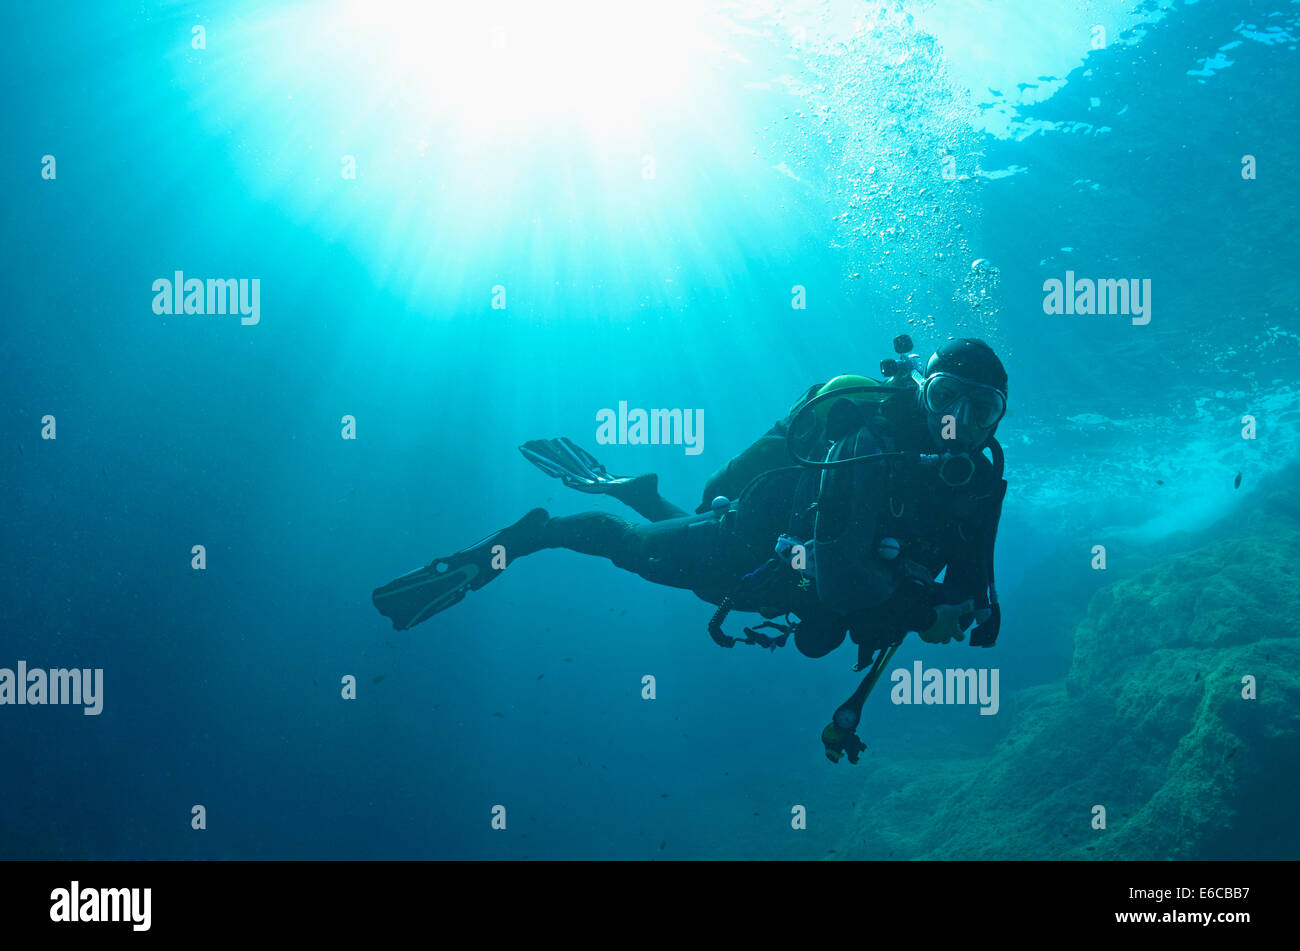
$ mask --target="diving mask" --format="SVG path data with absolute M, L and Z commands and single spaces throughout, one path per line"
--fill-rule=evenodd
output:
M 980 429 L 993 429 L 1006 412 L 1006 396 L 995 387 L 978 383 L 953 374 L 938 372 L 926 379 L 922 387 L 922 398 L 926 410 L 936 415 L 958 415 L 959 404 L 964 400 L 970 412 L 968 423 Z

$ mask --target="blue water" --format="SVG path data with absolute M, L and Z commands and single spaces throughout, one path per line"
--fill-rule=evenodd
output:
M 997 554 L 1006 619 L 997 651 L 1004 692 L 1064 676 L 1072 631 L 1041 623 L 1025 577 L 1083 578 L 1091 545 L 1153 544 L 1232 514 L 1262 477 L 1295 461 L 1300 440 L 1296 235 L 1300 5 L 1282 0 L 849 4 L 563 6 L 371 4 L 109 3 L 5 8 L 5 283 L 0 471 L 5 493 L 0 665 L 104 668 L 104 713 L 54 707 L 0 707 L 0 858 L 750 858 L 823 856 L 851 823 L 863 765 L 827 764 L 817 734 L 855 682 L 850 647 L 814 662 L 792 651 L 719 650 L 704 633 L 711 605 L 576 553 L 544 551 L 430 623 L 398 633 L 369 604 L 371 588 L 544 506 L 557 515 L 616 503 L 573 493 L 529 467 L 514 448 L 527 439 L 565 434 L 594 449 L 597 411 L 619 405 L 703 409 L 703 452 L 671 446 L 599 446 L 612 472 L 658 471 L 665 496 L 693 508 L 706 478 L 778 420 L 807 386 L 844 372 L 872 374 L 900 331 L 927 353 L 950 335 L 987 338 L 1010 371 L 1009 410 L 1001 429 L 1010 483 Z M 861 731 L 877 760 L 918 752 L 975 756 L 1007 727 L 968 708 L 896 709 L 876 695 Z M 1151 320 L 1043 314 L 1044 280 L 1077 276 L 1151 279 Z M 185 276 L 260 280 L 260 318 L 154 314 L 154 280 Z M 911 639 L 904 652 L 933 666 L 968 658 Z M 803 839 L 790 831 L 790 802 L 813 817 Z M 1245 413 L 1262 420 L 1256 441 L 1239 438 Z M 489 826 L 495 804 L 507 806 L 508 831 Z M 657 700 L 641 699 L 643 675 L 657 678 Z M 356 677 L 357 700 L 340 698 L 343 676 Z M 206 807 L 207 829 L 191 829 L 193 805 Z M 192 546 L 206 546 L 206 569 L 191 569 Z

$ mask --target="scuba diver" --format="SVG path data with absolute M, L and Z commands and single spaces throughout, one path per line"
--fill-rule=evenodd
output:
M 922 366 L 904 334 L 893 341 L 896 358 L 881 361 L 882 381 L 847 374 L 810 387 L 781 422 L 710 478 L 694 515 L 660 497 L 656 474 L 616 477 L 587 452 L 566 438 L 529 441 L 519 448 L 530 463 L 577 491 L 613 496 L 650 522 L 638 525 L 604 511 L 557 517 L 535 508 L 516 523 L 461 551 L 398 578 L 372 592 L 374 605 L 401 631 L 424 621 L 491 581 L 514 560 L 548 547 L 604 557 L 654 583 L 690 590 L 716 607 L 707 629 L 723 648 L 743 642 L 774 650 L 792 638 L 800 653 L 821 658 L 851 638 L 858 650 L 857 671 L 868 671 L 858 688 L 836 711 L 821 737 L 829 760 L 856 763 L 865 746 L 855 733 L 866 698 L 909 631 L 934 644 L 961 641 L 970 625 L 970 646 L 993 647 L 1001 623 L 992 565 L 1005 487 L 1003 451 L 993 435 L 1006 410 L 1007 373 L 991 348 L 980 339 L 950 339 Z M 737 638 L 722 631 L 732 610 L 759 613 L 766 620 Z

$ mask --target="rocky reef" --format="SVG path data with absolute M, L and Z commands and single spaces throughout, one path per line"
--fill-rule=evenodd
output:
M 1072 661 L 1066 680 L 1022 689 L 1005 704 L 1010 728 L 992 749 L 979 756 L 957 759 L 913 758 L 876 766 L 859 798 L 858 815 L 838 857 L 951 859 L 1300 859 L 1300 824 L 1294 812 L 1293 789 L 1300 772 L 1300 590 L 1300 501 L 1294 470 L 1242 502 L 1236 514 L 1198 539 L 1181 539 L 1181 553 L 1147 552 L 1142 569 L 1095 592 L 1075 630 Z M 1093 828 L 1093 808 L 1105 806 L 1105 829 Z M 1255 699 L 1244 698 L 1245 678 L 1253 678 Z

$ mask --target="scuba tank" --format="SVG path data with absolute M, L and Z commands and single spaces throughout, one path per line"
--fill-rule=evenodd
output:
M 858 457 L 843 457 L 834 461 L 813 459 L 798 452 L 797 443 L 811 441 L 811 424 L 815 423 L 827 442 L 833 443 L 862 424 L 861 412 L 854 419 L 850 409 L 874 404 L 886 411 L 890 403 L 900 400 L 914 399 L 924 378 L 919 356 L 912 351 L 913 341 L 905 334 L 896 337 L 893 342 L 895 358 L 882 360 L 880 366 L 884 381 L 879 382 L 870 378 L 845 374 L 831 380 L 797 410 L 791 418 L 787 438 L 787 452 L 796 463 L 807 468 L 821 469 L 834 468 L 884 456 L 879 453 Z M 847 406 L 841 410 L 839 400 L 848 400 Z M 903 452 L 892 452 L 887 455 L 903 455 Z
M 923 453 L 901 450 L 875 451 L 858 455 L 839 455 L 833 458 L 834 446 L 821 461 L 800 453 L 796 444 L 809 438 L 808 424 L 800 425 L 810 411 L 829 442 L 834 443 L 862 425 L 860 413 L 855 419 L 849 408 L 840 412 L 839 402 L 826 406 L 831 401 L 848 400 L 850 407 L 873 403 L 880 405 L 882 414 L 888 416 L 891 401 L 916 399 L 926 379 L 919 355 L 912 351 L 913 341 L 905 334 L 895 337 L 893 345 L 896 356 L 881 361 L 880 367 L 886 382 L 880 383 L 868 378 L 845 375 L 835 378 L 824 386 L 793 415 L 787 436 L 787 452 L 796 463 L 807 468 L 825 470 L 881 459 L 906 457 L 919 465 L 936 469 L 938 477 L 948 487 L 959 487 L 968 484 L 975 472 L 975 464 L 968 453 Z M 1001 450 L 994 439 L 990 439 L 999 473 Z

